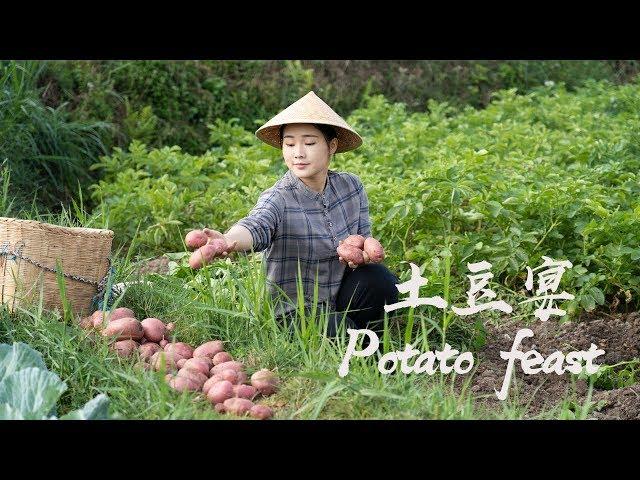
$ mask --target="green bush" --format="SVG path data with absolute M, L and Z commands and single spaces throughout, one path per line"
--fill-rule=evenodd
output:
M 192 153 L 203 153 L 208 147 L 208 125 L 218 119 L 237 118 L 244 127 L 250 129 L 255 125 L 256 119 L 265 119 L 295 100 L 312 88 L 312 72 L 303 68 L 300 62 L 230 61 L 73 61 L 48 63 L 39 83 L 47 85 L 52 93 L 48 98 L 54 104 L 65 99 L 72 104 L 80 119 L 95 118 L 111 122 L 121 127 L 109 140 L 112 145 L 124 147 L 133 139 L 143 140 L 155 147 L 178 145 L 185 151 Z M 145 108 L 157 118 L 157 127 L 150 137 L 143 138 L 131 134 L 124 126 L 128 117 L 138 116 Z
M 153 147 L 179 145 L 183 150 L 193 154 L 203 153 L 208 147 L 208 125 L 219 119 L 226 121 L 236 117 L 240 125 L 250 131 L 312 89 L 344 116 L 361 106 L 367 95 L 382 94 L 392 102 L 403 102 L 410 111 L 424 111 L 429 99 L 462 106 L 485 107 L 489 102 L 491 93 L 500 89 L 516 88 L 519 93 L 525 93 L 547 81 L 563 82 L 570 91 L 580 86 L 588 79 L 624 82 L 636 75 L 640 66 L 639 62 L 589 61 L 404 61 L 352 60 L 330 61 L 291 61 L 234 60 L 230 61 L 86 61 L 48 62 L 38 82 L 48 91 L 45 100 L 53 106 L 67 100 L 76 119 L 107 121 L 119 126 L 109 139 L 103 141 L 123 148 L 136 138 Z M 139 116 L 144 108 L 157 117 L 157 126 L 149 137 L 142 138 L 125 128 L 126 118 Z
M 127 245 L 133 238 L 141 221 L 140 248 L 150 253 L 183 250 L 182 240 L 186 232 L 197 226 L 210 226 L 221 230 L 229 227 L 237 221 L 238 212 L 248 213 L 250 206 L 246 198 L 256 198 L 261 191 L 269 187 L 271 179 L 286 172 L 286 167 L 273 148 L 253 142 L 252 146 L 233 146 L 228 143 L 228 131 L 237 132 L 234 122 L 218 122 L 210 127 L 212 140 L 218 144 L 212 150 L 198 157 L 184 152 L 177 146 L 151 149 L 135 140 L 127 150 L 116 148 L 112 156 L 104 157 L 93 168 L 104 169 L 104 179 L 92 187 L 91 197 L 108 215 L 110 227 L 115 230 L 117 240 Z M 251 134 L 243 132 L 247 139 L 252 138 Z
M 45 106 L 41 100 L 43 89 L 35 86 L 35 81 L 39 76 L 42 65 L 35 62 L 0 62 L 0 162 L 10 169 L 12 190 L 9 195 L 15 199 L 14 205 L 28 205 L 33 201 L 41 208 L 57 208 L 59 202 L 68 203 L 79 191 L 95 181 L 89 174 L 89 168 L 106 149 L 101 139 L 102 134 L 110 127 L 106 122 L 71 121 L 64 103 L 56 108 Z

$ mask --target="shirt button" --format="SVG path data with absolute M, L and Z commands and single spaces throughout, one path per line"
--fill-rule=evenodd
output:
M 330 221 L 329 224 L 330 228 L 332 225 L 332 224 Z

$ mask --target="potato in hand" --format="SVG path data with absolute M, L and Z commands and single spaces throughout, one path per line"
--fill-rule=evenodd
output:
M 347 265 L 354 270 L 357 266 L 369 263 L 380 263 L 384 258 L 384 250 L 379 241 L 372 237 L 365 238 L 360 235 L 351 235 L 345 239 L 340 241 L 337 250 L 340 262 Z

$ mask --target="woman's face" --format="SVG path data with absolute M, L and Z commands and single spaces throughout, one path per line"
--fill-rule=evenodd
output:
M 299 178 L 316 179 L 325 174 L 329 167 L 330 155 L 336 152 L 337 146 L 337 139 L 332 139 L 329 145 L 327 143 L 321 131 L 310 124 L 291 124 L 285 126 L 283 133 L 283 141 L 282 145 L 283 157 L 289 170 Z

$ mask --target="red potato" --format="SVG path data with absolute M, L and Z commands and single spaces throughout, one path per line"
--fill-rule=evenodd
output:
M 368 237 L 365 241 L 364 246 L 364 250 L 368 255 L 371 262 L 378 263 L 382 262 L 385 257 L 384 249 L 383 248 L 379 241 L 372 237 Z
M 188 359 L 182 358 L 176 362 L 177 367 L 182 369 Z
M 240 362 L 236 361 L 227 361 L 229 362 L 224 362 L 217 365 L 212 368 L 210 372 L 212 374 L 220 373 L 225 370 L 230 369 L 234 370 L 238 372 L 242 371 L 244 369 L 244 365 Z
M 353 246 L 361 250 L 363 250 L 364 249 L 365 239 L 362 235 L 350 235 L 342 242 L 345 244 Z
M 358 248 L 347 244 L 343 243 L 337 247 L 337 252 L 339 256 L 343 258 L 347 262 L 351 262 L 356 265 L 360 265 L 364 263 L 363 251 Z
M 195 250 L 203 246 L 207 243 L 208 239 L 207 235 L 201 230 L 192 230 L 186 235 L 185 239 L 185 243 L 188 249 L 191 251 Z
M 233 360 L 233 358 L 229 353 L 225 352 L 218 352 L 213 358 L 213 365 L 217 365 L 221 363 L 227 362 Z
M 201 247 L 192 254 L 189 259 L 189 264 L 192 269 L 199 269 L 206 263 L 210 263 L 215 258 L 230 250 L 225 241 L 221 239 L 213 239 L 207 244 Z
M 196 348 L 193 353 L 193 357 L 206 357 L 213 358 L 216 354 L 224 351 L 223 341 L 218 340 L 214 340 L 205 343 Z
M 220 376 L 218 375 L 214 375 L 208 379 L 204 384 L 202 390 L 205 395 L 207 395 L 211 387 L 215 384 L 223 380 L 224 379 Z
M 188 378 L 198 383 L 198 390 L 201 390 L 205 382 L 207 381 L 208 377 L 200 372 L 192 369 L 182 367 L 177 373 L 177 377 L 183 377 Z
M 174 353 L 170 353 L 163 351 L 159 351 L 152 355 L 149 362 L 155 370 L 162 370 L 163 368 L 168 371 L 173 371 L 177 370 L 177 361 L 181 359 L 182 357 Z
M 139 346 L 138 350 L 140 354 L 140 358 L 145 361 L 149 359 L 156 353 L 161 350 L 160 346 L 155 343 L 148 342 Z
M 250 411 L 250 415 L 255 418 L 262 420 L 272 417 L 273 411 L 268 406 L 262 405 L 254 405 Z
M 103 317 L 105 312 L 101 310 L 96 310 L 91 316 L 92 322 L 92 326 L 93 328 L 98 329 L 102 328 L 103 324 Z M 104 324 L 108 323 L 105 320 Z
M 212 385 L 208 391 L 207 396 L 210 402 L 214 404 L 223 403 L 225 400 L 230 399 L 234 396 L 233 385 L 227 381 L 223 380 Z
M 131 309 L 124 307 L 119 307 L 109 312 L 108 319 L 110 322 L 121 318 L 135 318 L 135 313 Z
M 102 335 L 106 337 L 116 336 L 116 341 L 129 339 L 136 340 L 142 340 L 144 333 L 141 323 L 134 318 L 125 317 L 110 322 L 102 331 Z
M 195 381 L 187 377 L 181 376 L 173 376 L 168 380 L 169 386 L 175 390 L 182 392 L 183 391 L 196 391 L 200 390 L 201 386 Z
M 214 373 L 213 376 L 219 376 L 224 379 L 229 381 L 234 384 L 243 384 L 247 382 L 247 375 L 242 371 L 236 371 L 231 369 L 227 369 L 219 373 Z
M 250 385 L 234 385 L 233 388 L 234 394 L 236 397 L 243 398 L 251 400 L 256 396 L 258 392 L 257 392 L 256 388 Z
M 122 318 L 135 318 L 135 313 L 131 309 L 123 307 L 119 307 L 111 311 L 104 312 L 103 310 L 98 310 L 93 313 L 91 317 L 93 322 L 93 327 L 98 329 L 109 323 Z
M 164 339 L 159 342 L 160 347 L 164 349 L 165 346 L 169 343 L 168 340 L 167 340 Z
M 235 415 L 242 416 L 246 415 L 251 409 L 254 405 L 253 402 L 247 399 L 234 397 L 236 398 L 230 398 L 224 401 L 223 404 L 226 412 L 231 413 Z
M 237 371 L 230 369 L 228 369 L 216 374 L 213 374 L 213 376 L 218 376 L 225 380 L 229 381 L 233 384 L 239 384 L 238 380 L 239 380 Z
M 274 393 L 277 391 L 279 380 L 276 374 L 267 369 L 261 369 L 253 374 L 251 377 L 251 385 L 255 387 L 261 394 L 266 396 Z
M 168 343 L 164 348 L 165 351 L 170 352 L 174 352 L 178 354 L 184 358 L 192 358 L 194 350 L 191 346 L 183 342 L 177 342 L 173 343 Z
M 151 318 L 146 318 L 141 322 L 143 329 L 144 333 L 144 337 L 148 340 L 152 342 L 158 343 L 165 337 L 166 333 L 166 325 L 160 320 L 156 318 L 150 317 Z
M 82 329 L 88 330 L 92 328 L 93 328 L 93 321 L 92 316 L 88 316 L 81 319 L 78 324 Z
M 112 346 L 118 356 L 123 357 L 128 357 L 132 355 L 138 348 L 139 344 L 133 340 L 127 339 L 129 340 L 124 340 L 115 342 Z
M 214 408 L 217 413 L 225 413 L 226 411 L 226 410 L 223 403 L 217 403 L 219 404 L 215 404 Z
M 182 368 L 191 368 L 195 369 L 199 371 L 208 377 L 210 370 L 212 367 L 211 360 L 207 357 L 202 357 L 198 358 L 191 358 L 186 360 Z

